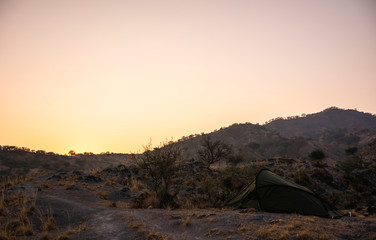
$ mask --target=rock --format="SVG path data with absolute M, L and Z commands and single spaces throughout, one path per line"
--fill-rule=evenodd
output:
M 101 174 L 102 174 L 110 178 L 113 177 L 129 178 L 131 175 L 131 173 L 129 169 L 124 165 L 119 165 L 116 167 L 109 167 L 103 170 L 102 170 Z
M 75 185 L 71 185 L 67 187 L 66 190 L 83 190 Z
M 56 174 L 54 174 L 54 175 L 48 178 L 47 180 L 61 180 L 62 178 L 60 175 Z
M 79 171 L 73 171 L 73 174 L 78 175 L 83 175 L 83 172 Z
M 84 181 L 93 182 L 102 182 L 102 179 L 99 177 L 92 175 L 87 175 L 89 176 L 85 176 Z

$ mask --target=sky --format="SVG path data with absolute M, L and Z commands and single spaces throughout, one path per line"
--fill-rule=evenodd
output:
M 156 145 L 167 139 L 177 140 L 194 133 L 208 132 L 237 123 L 249 122 L 262 124 L 272 118 L 318 112 L 333 106 L 376 114 L 376 0 L 262 0 L 219 0 L 161 1 L 91 0 L 0 0 L 0 145 L 13 145 L 64 154 L 69 151 L 101 153 L 107 151 L 121 153 L 140 152 L 150 139 Z

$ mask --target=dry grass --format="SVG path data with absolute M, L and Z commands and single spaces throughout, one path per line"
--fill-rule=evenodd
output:
M 221 235 L 221 231 L 217 228 L 212 228 L 214 229 L 211 229 L 204 234 L 204 236 L 210 237 L 217 236 Z
M 168 236 L 164 234 L 157 232 L 154 231 L 154 229 L 147 234 L 145 239 L 148 240 L 168 240 Z
M 55 236 L 55 240 L 66 240 L 70 239 L 68 234 L 64 233 L 61 234 L 56 237 Z
M 34 231 L 33 226 L 29 218 L 30 213 L 36 209 L 35 202 L 35 198 L 29 195 L 20 192 L 11 194 L 7 194 L 6 190 L 4 188 L 1 193 L 0 200 L 0 233 L 1 239 L 13 239 L 17 236 L 29 236 L 34 235 Z M 17 180 L 11 180 L 10 184 L 2 182 L 3 186 L 12 186 Z
M 182 225 L 185 227 L 189 226 L 190 224 L 191 226 L 191 219 L 189 216 L 187 217 L 183 220 L 182 218 Z
M 15 235 L 24 236 L 30 236 L 34 235 L 34 230 L 32 224 L 29 222 L 25 223 L 21 224 L 23 225 L 18 226 L 15 233 L 17 234 Z
M 96 194 L 99 198 L 104 200 L 108 200 L 108 197 L 106 193 L 102 191 L 96 191 Z
M 62 181 L 64 180 L 60 180 L 58 183 L 59 186 L 66 188 L 72 185 L 72 183 L 70 181 L 66 180 Z
M 42 224 L 41 226 L 41 230 L 43 230 L 43 232 L 47 232 L 53 230 L 57 228 L 55 219 L 53 217 L 52 209 L 47 209 L 47 213 L 45 214 L 42 213 L 42 211 L 39 211 L 39 217 Z
M 49 233 L 45 231 L 43 232 L 39 235 L 39 239 L 42 240 L 47 240 L 52 239 L 52 235 Z
M 289 231 L 297 230 L 301 228 L 302 224 L 301 222 L 296 221 L 292 221 L 287 227 Z
M 56 222 L 54 218 L 52 217 L 48 217 L 44 223 L 43 221 L 43 229 L 47 231 L 50 231 L 56 229 Z
M 5 195 L 4 190 L 2 190 L 0 198 L 0 216 L 6 216 L 8 214 L 8 210 L 6 206 L 5 199 Z
M 312 232 L 306 229 L 305 229 L 301 231 L 296 234 L 296 239 L 301 240 L 312 239 L 316 239 L 312 234 Z
M 87 183 L 85 182 L 81 183 L 81 185 L 82 187 L 87 189 L 91 191 L 94 191 L 94 188 Z
M 289 239 L 289 233 L 286 229 L 282 228 L 277 225 L 273 225 L 269 226 L 268 225 L 266 226 L 261 226 L 257 229 L 256 233 L 257 237 L 261 238 L 280 239 Z
M 168 238 L 168 236 L 164 234 L 157 232 L 154 231 L 154 228 L 152 231 L 148 232 L 147 232 L 145 223 L 139 220 L 136 220 L 132 217 L 125 218 L 127 219 L 122 218 L 123 221 L 128 222 L 129 222 L 128 227 L 132 228 L 137 229 L 137 234 L 144 237 L 148 240 L 167 240 Z
M 87 228 L 85 224 L 81 224 L 75 228 L 73 228 L 69 227 L 65 232 L 64 234 L 69 235 L 79 233 L 86 230 Z
M 16 185 L 21 183 L 25 183 L 26 181 L 27 180 L 23 177 L 14 177 L 6 176 L 8 177 L 3 177 L 0 179 L 0 183 L 1 189 L 5 190 L 10 188 Z
M 145 224 L 141 221 L 132 221 L 129 225 L 129 227 L 134 228 L 139 228 L 137 229 L 141 228 L 145 228 Z

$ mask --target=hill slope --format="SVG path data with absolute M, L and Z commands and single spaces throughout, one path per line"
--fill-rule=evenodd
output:
M 316 149 L 320 149 L 324 151 L 327 156 L 327 161 L 333 163 L 340 161 L 346 157 L 345 150 L 351 147 L 355 147 L 361 150 L 376 137 L 376 118 L 373 114 L 359 112 L 355 110 L 344 110 L 336 108 L 330 108 L 321 112 L 300 117 L 285 119 L 277 119 L 263 126 L 248 123 L 242 124 L 234 124 L 230 126 L 211 133 L 191 136 L 190 138 L 179 139 L 178 144 L 182 147 L 188 158 L 197 158 L 197 151 L 204 136 L 209 135 L 213 141 L 220 140 L 225 143 L 233 146 L 234 154 L 241 155 L 247 160 L 258 160 L 278 156 L 285 156 L 302 159 L 307 159 L 309 154 Z
M 345 130 L 352 131 L 368 129 L 369 130 L 376 130 L 376 116 L 372 115 L 372 114 L 360 112 L 356 110 L 346 110 L 333 107 L 321 112 L 307 115 L 304 117 L 294 117 L 286 119 L 277 119 L 265 125 L 266 128 L 277 131 L 285 136 L 301 136 L 308 138 L 318 139 L 323 136 L 327 132 L 334 132 L 340 129 Z

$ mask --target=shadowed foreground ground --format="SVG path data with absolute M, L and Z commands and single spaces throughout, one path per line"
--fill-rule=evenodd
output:
M 376 218 L 346 217 L 339 219 L 330 219 L 292 214 L 286 214 L 268 213 L 252 210 L 208 209 L 203 210 L 197 209 L 192 210 L 170 209 L 131 209 L 128 200 L 138 194 L 126 190 L 120 191 L 109 186 L 95 185 L 95 178 L 86 178 L 81 182 L 71 182 L 59 177 L 62 175 L 55 175 L 40 178 L 11 188 L 6 193 L 16 195 L 31 196 L 36 206 L 28 213 L 32 230 L 29 234 L 22 234 L 14 222 L 16 236 L 27 235 L 21 239 L 376 239 Z M 10 218 L 19 219 L 15 214 L 9 212 L 1 217 L 2 229 L 10 226 Z M 8 239 L 4 231 L 0 239 Z

